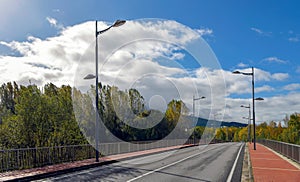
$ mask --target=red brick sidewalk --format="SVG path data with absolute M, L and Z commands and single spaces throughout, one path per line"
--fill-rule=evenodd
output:
M 256 144 L 256 150 L 253 150 L 253 144 L 250 144 L 249 147 L 250 156 L 252 165 L 254 180 L 256 182 L 284 182 L 286 181 L 291 182 L 296 181 L 294 182 L 299 182 L 300 180 L 300 169 L 299 169 L 286 160 L 282 158 L 266 147 L 260 144 Z
M 88 159 L 83 161 L 79 161 L 66 163 L 43 167 L 30 169 L 14 171 L 4 172 L 5 173 L 0 173 L 0 181 L 15 180 L 23 179 L 30 180 L 32 176 L 34 180 L 36 176 L 40 175 L 54 174 L 57 172 L 65 170 L 66 171 L 73 171 L 81 169 L 79 168 L 89 167 L 87 166 L 93 167 L 98 166 L 115 161 L 129 158 L 137 156 L 141 156 L 149 154 L 155 153 L 172 150 L 179 149 L 179 148 L 192 146 L 194 145 L 184 145 L 180 146 L 174 146 L 170 147 L 153 149 L 149 150 L 135 152 L 120 154 L 108 156 L 100 158 L 100 162 L 98 163 L 95 162 L 95 159 Z

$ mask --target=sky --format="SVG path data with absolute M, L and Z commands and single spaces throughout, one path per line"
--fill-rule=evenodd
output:
M 172 98 L 183 100 L 191 112 L 193 95 L 206 97 L 207 98 L 196 102 L 196 115 L 201 117 L 229 121 L 248 122 L 241 117 L 248 117 L 248 110 L 239 105 L 248 105 L 251 98 L 251 77 L 231 74 L 236 70 L 247 72 L 251 71 L 251 67 L 255 67 L 255 95 L 265 99 L 256 103 L 256 119 L 258 123 L 266 121 L 281 121 L 285 116 L 299 111 L 300 105 L 300 14 L 298 1 L 200 1 L 196 0 L 184 1 L 164 1 L 156 0 L 148 1 L 132 0 L 128 1 L 102 0 L 73 1 L 69 0 L 60 1 L 56 0 L 48 1 L 30 0 L 26 1 L 8 0 L 0 0 L 0 84 L 15 80 L 19 84 L 27 85 L 30 83 L 42 86 L 47 83 L 51 82 L 59 86 L 63 84 L 80 87 L 87 86 L 93 83 L 81 81 L 80 77 L 94 71 L 95 20 L 98 20 L 98 29 L 104 29 L 118 19 L 123 19 L 128 21 L 122 27 L 113 28 L 101 36 L 99 42 L 100 80 L 104 83 L 117 85 L 121 89 L 138 88 L 145 97 L 149 107 L 163 110 Z M 198 49 L 202 54 L 197 57 Z

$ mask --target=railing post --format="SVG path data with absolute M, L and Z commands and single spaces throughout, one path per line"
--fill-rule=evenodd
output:
M 294 146 L 290 146 L 292 147 L 292 158 L 295 159 L 294 152 Z
M 34 162 L 33 167 L 38 167 L 36 166 L 37 160 L 37 148 L 34 148 Z
M 76 147 L 72 146 L 72 161 L 75 161 L 75 148 Z
M 19 168 L 19 150 L 17 150 L 17 159 L 16 160 L 18 170 Z
M 9 159 L 8 156 L 7 154 L 5 158 L 6 158 L 6 170 L 10 169 L 8 167 L 8 165 L 9 161 L 7 160 Z M 8 153 L 7 151 L 6 153 Z
M 298 161 L 300 164 L 300 147 L 298 145 Z
M 51 153 L 50 155 L 51 151 L 50 146 L 48 149 L 48 163 L 50 166 L 51 162 Z

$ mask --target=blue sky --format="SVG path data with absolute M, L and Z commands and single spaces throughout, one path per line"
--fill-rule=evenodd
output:
M 159 0 L 145 1 L 138 0 L 122 1 L 111 0 L 101 1 L 91 0 L 87 1 L 59 0 L 48 1 L 30 0 L 26 1 L 6 0 L 0 0 L 0 15 L 0 57 L 7 59 L 13 59 L 13 57 L 24 57 L 24 52 L 13 50 L 7 45 L 13 41 L 18 42 L 27 42 L 30 36 L 43 40 L 60 36 L 64 28 L 73 26 L 96 20 L 107 22 L 113 22 L 117 19 L 135 20 L 145 18 L 158 18 L 176 21 L 195 30 L 203 30 L 207 31 L 203 36 L 216 55 L 223 69 L 229 73 L 237 69 L 243 70 L 252 66 L 269 74 L 268 78 L 258 79 L 256 86 L 262 89 L 257 95 L 266 98 L 270 98 L 269 103 L 263 106 L 270 107 L 265 114 L 275 110 L 271 117 L 262 117 L 261 121 L 266 120 L 280 120 L 284 115 L 299 111 L 299 101 L 290 109 L 276 115 L 279 109 L 275 109 L 274 100 L 289 98 L 300 100 L 300 77 L 300 13 L 299 9 L 300 5 L 298 1 L 217 1 L 201 1 L 197 0 L 183 1 L 163 1 Z M 236 91 L 229 94 L 228 99 L 248 99 L 251 95 L 247 92 L 243 93 Z M 241 116 L 233 114 L 228 119 L 237 120 Z M 290 102 L 284 104 L 278 103 L 282 107 L 290 107 Z M 1 82 L 9 81 L 5 75 L 1 77 Z M 50 21 L 55 19 L 55 25 Z
M 189 1 L 188 3 L 184 1 L 141 1 L 137 0 L 125 1 L 72 1 L 66 0 L 62 2 L 57 0 L 51 1 L 45 1 L 31 0 L 24 2 L 5 0 L 1 0 L 1 17 L 0 40 L 7 41 L 17 40 L 20 41 L 26 40 L 28 35 L 31 35 L 42 38 L 57 35 L 57 30 L 49 25 L 44 17 L 52 17 L 56 19 L 65 26 L 73 25 L 79 23 L 90 20 L 100 20 L 112 22 L 116 19 L 126 19 L 130 20 L 144 18 L 156 18 L 169 19 L 177 21 L 192 28 L 208 28 L 213 30 L 213 36 L 208 38 L 208 42 L 221 62 L 224 69 L 232 69 L 237 63 L 241 62 L 259 67 L 264 67 L 268 66 L 267 61 L 261 61 L 269 57 L 276 57 L 288 62 L 288 64 L 282 65 L 273 65 L 271 70 L 278 71 L 296 71 L 298 67 L 297 63 L 300 58 L 298 51 L 300 48 L 300 25 L 298 22 L 300 18 L 300 13 L 298 10 L 300 3 L 296 1 L 228 1 L 224 2 L 214 1 Z M 2 46 L 1 52 L 6 54 L 8 50 Z

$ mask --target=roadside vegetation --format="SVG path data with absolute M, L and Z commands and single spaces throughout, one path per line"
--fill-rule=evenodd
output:
M 65 85 L 58 87 L 51 83 L 46 84 L 41 88 L 35 85 L 31 84 L 27 86 L 20 86 L 15 83 L 8 82 L 0 87 L 0 149 L 43 147 L 73 145 L 84 144 L 88 143 L 82 132 L 85 132 L 89 130 L 93 133 L 93 121 L 82 120 L 80 125 L 85 131 L 81 131 L 75 118 L 72 100 L 72 88 Z M 164 138 L 174 129 L 177 124 L 181 125 L 182 133 L 183 138 L 187 126 L 191 120 L 188 114 L 188 109 L 182 101 L 178 100 L 173 100 L 169 103 L 165 113 L 156 110 L 146 109 L 143 96 L 135 89 L 123 91 L 114 86 L 104 86 L 98 84 L 101 93 L 99 101 L 100 114 L 103 119 L 106 126 L 114 135 L 126 141 L 157 140 Z M 300 144 L 300 115 L 296 113 L 284 119 L 284 126 L 271 121 L 269 124 L 263 123 L 257 126 L 257 138 L 261 138 L 277 140 L 296 144 Z M 247 127 L 240 128 L 236 127 L 206 128 L 203 126 L 196 126 L 194 133 L 190 136 L 200 139 L 205 129 L 207 135 L 214 136 L 217 141 L 247 141 L 248 131 Z M 153 118 L 162 118 L 160 122 L 153 127 L 146 129 L 136 129 L 124 123 L 125 119 L 133 125 L 144 121 L 149 114 L 152 114 Z M 77 94 L 77 98 L 81 98 L 86 101 L 92 102 L 88 95 L 84 94 L 77 90 L 73 90 L 73 94 Z M 115 111 L 114 103 L 124 104 L 124 110 Z M 131 113 L 124 118 L 119 118 L 117 112 L 126 113 Z M 94 108 L 86 108 L 87 111 Z M 132 110 L 128 112 L 128 108 Z

